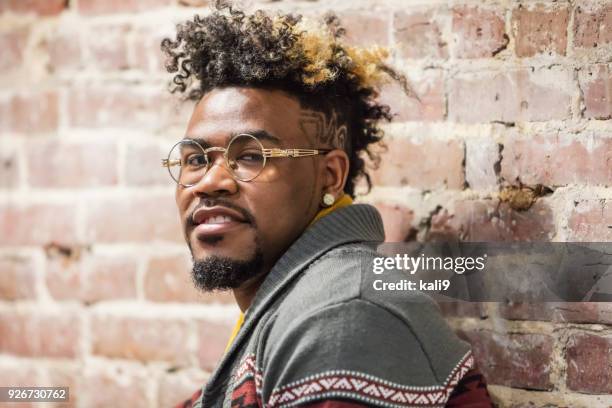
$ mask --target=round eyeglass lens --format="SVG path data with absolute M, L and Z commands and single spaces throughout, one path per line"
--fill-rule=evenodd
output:
M 231 141 L 227 149 L 227 158 L 230 169 L 236 178 L 243 181 L 250 181 L 259 175 L 265 166 L 266 159 L 263 152 L 263 147 L 260 141 L 254 136 L 247 134 L 241 134 L 234 137 Z
M 202 177 L 205 174 L 208 162 L 207 157 L 202 147 L 194 141 L 184 140 L 176 144 L 171 150 L 168 157 L 168 169 L 172 178 L 178 183 L 187 187 L 195 185 Z

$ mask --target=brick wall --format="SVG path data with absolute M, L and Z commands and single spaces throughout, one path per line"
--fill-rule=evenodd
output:
M 136 406 L 169 406 L 187 396 L 204 382 L 222 351 L 238 311 L 230 295 L 200 295 L 190 286 L 188 249 L 182 240 L 171 182 L 158 163 L 171 144 L 181 137 L 190 110 L 168 95 L 158 48 L 161 37 L 173 32 L 173 24 L 192 16 L 205 0 L 0 0 L 0 385 L 70 385 L 73 405 L 79 407 Z M 376 204 L 384 215 L 390 240 L 418 239 L 612 241 L 612 2 L 608 1 L 441 1 L 261 1 L 250 2 L 266 9 L 298 10 L 310 15 L 333 9 L 344 19 L 351 42 L 394 45 L 394 63 L 408 75 L 422 102 L 405 97 L 392 85 L 382 95 L 397 115 L 395 123 L 386 127 L 388 151 L 380 169 L 372 174 L 376 187 L 360 201 Z M 446 305 L 444 311 L 459 334 L 472 342 L 495 399 L 502 406 L 612 407 L 612 306 L 604 304 L 490 304 Z

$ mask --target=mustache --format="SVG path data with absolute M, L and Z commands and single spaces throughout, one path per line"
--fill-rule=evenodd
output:
M 219 198 L 211 199 L 207 198 L 202 200 L 200 204 L 197 205 L 187 218 L 187 227 L 194 227 L 196 224 L 193 217 L 196 211 L 203 207 L 215 207 L 213 206 L 225 207 L 239 212 L 248 223 L 254 226 L 256 226 L 255 218 L 249 211 L 235 204 L 228 200 L 223 198 Z

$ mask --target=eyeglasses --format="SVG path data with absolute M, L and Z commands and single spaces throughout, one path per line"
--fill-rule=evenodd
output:
M 167 168 L 172 179 L 178 184 L 184 187 L 191 187 L 198 183 L 210 168 L 211 162 L 209 158 L 209 152 L 223 152 L 226 166 L 235 179 L 246 182 L 255 179 L 263 170 L 268 158 L 290 157 L 294 158 L 326 154 L 334 149 L 294 149 L 264 148 L 261 142 L 253 135 L 243 133 L 233 136 L 226 148 L 220 147 L 210 147 L 205 149 L 196 141 L 189 139 L 184 139 L 175 144 L 171 149 L 166 159 L 162 159 L 162 166 Z

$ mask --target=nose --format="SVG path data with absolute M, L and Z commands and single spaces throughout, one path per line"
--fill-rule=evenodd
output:
M 236 193 L 238 189 L 238 186 L 236 181 L 228 168 L 223 155 L 221 154 L 212 155 L 209 151 L 208 156 L 210 163 L 207 170 L 200 180 L 194 185 L 191 187 L 193 196 L 212 196 L 231 195 Z

